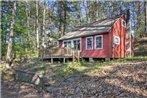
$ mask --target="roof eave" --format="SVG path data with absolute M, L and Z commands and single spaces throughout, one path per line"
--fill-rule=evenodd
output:
M 109 30 L 111 29 L 108 30 L 104 32 L 99 32 L 94 34 L 84 35 L 78 36 L 67 38 L 59 39 L 58 41 L 66 40 L 71 39 L 82 37 L 91 36 L 99 34 L 109 33 Z

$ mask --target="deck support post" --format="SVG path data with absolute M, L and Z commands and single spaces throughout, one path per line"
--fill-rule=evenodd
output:
M 110 61 L 110 58 L 105 58 L 105 61 Z
M 89 58 L 89 62 L 94 62 L 93 58 Z
M 63 63 L 65 63 L 65 58 L 63 58 Z
M 51 62 L 53 65 L 53 58 L 51 58 Z
M 80 62 L 80 51 L 78 51 L 78 62 Z
M 74 58 L 74 51 L 72 51 L 72 55 L 73 57 L 72 61 L 74 62 L 75 61 Z

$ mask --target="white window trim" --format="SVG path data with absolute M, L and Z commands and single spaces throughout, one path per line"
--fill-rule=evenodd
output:
M 82 51 L 82 38 L 74 38 L 76 39 L 72 39 L 72 43 L 73 45 L 73 41 L 76 40 L 80 40 L 80 50 L 78 51 Z
M 95 49 L 103 49 L 103 35 L 96 35 L 95 37 L 95 41 L 94 39 L 95 43 L 94 42 Z M 101 37 L 101 39 L 102 47 L 100 48 L 96 48 L 96 37 Z
M 119 45 L 120 44 L 120 37 L 118 36 L 114 36 L 114 41 L 115 39 L 116 38 L 118 38 L 119 39 L 119 43 L 115 43 L 115 41 L 114 44 Z
M 72 44 L 71 40 L 64 40 L 62 46 L 62 47 L 66 46 L 64 44 L 64 42 L 66 42 L 70 41 Z
M 92 50 L 93 48 L 93 37 L 92 36 L 90 37 L 86 37 L 86 50 Z M 92 48 L 88 49 L 87 48 L 87 40 L 88 38 L 92 38 Z
M 122 18 L 121 24 L 122 26 L 126 28 L 126 21 L 123 19 Z M 125 27 L 123 24 L 123 22 L 125 22 Z
M 73 45 L 73 41 L 76 40 L 80 40 L 81 44 L 80 42 L 80 50 L 78 51 L 82 51 L 82 38 L 75 38 L 75 39 L 63 40 L 62 48 L 63 46 L 64 48 L 64 42 L 66 42 L 71 41 L 71 45 Z

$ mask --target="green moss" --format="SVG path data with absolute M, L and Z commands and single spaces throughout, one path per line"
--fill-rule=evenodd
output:
M 92 75 L 101 71 L 103 67 L 104 66 L 105 66 L 107 62 L 105 64 L 103 63 L 94 63 L 94 66 L 91 66 L 91 69 L 84 74 L 91 75 Z
M 80 65 L 82 64 L 78 62 L 71 62 L 67 63 L 64 65 L 56 67 L 53 69 L 53 72 L 57 74 L 52 78 L 57 82 L 61 81 L 73 75 L 77 74 L 77 73 L 82 71 L 86 69 L 86 67 Z

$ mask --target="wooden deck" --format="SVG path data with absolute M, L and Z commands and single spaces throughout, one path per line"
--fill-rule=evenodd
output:
M 53 59 L 55 58 L 59 58 L 63 59 L 64 63 L 65 61 L 65 59 L 70 58 L 74 59 L 73 60 L 73 61 L 77 59 L 79 62 L 79 60 L 81 57 L 81 52 L 79 51 L 68 48 L 53 48 L 51 49 L 46 49 L 40 50 L 40 54 L 41 58 L 46 59 L 51 59 L 52 64 L 53 63 Z

